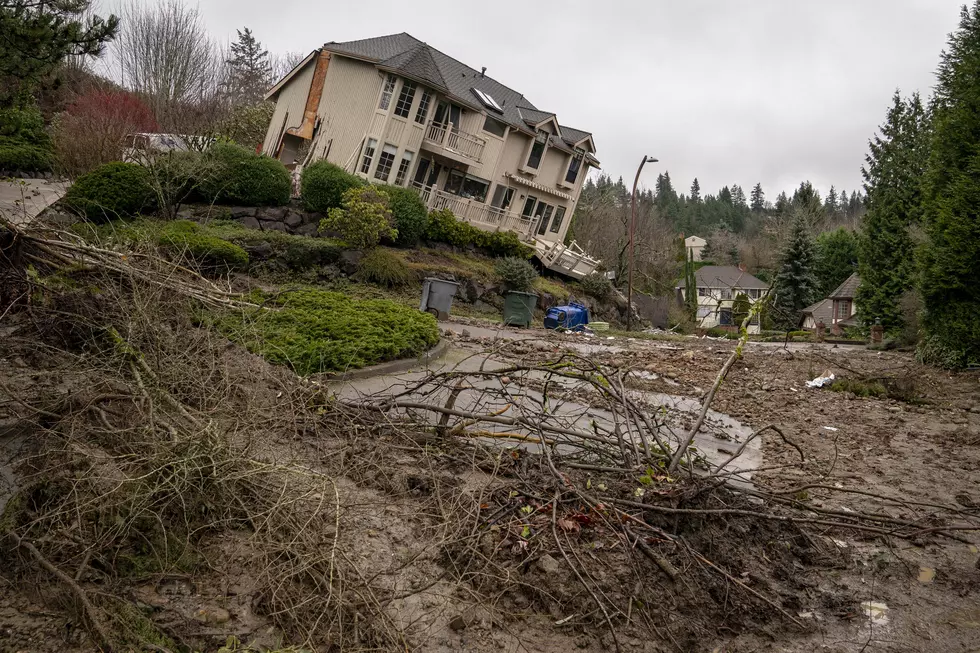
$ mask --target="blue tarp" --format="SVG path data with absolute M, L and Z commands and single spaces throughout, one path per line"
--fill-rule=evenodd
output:
M 571 330 L 580 330 L 589 324 L 589 315 L 587 307 L 581 304 L 570 301 L 568 305 L 552 307 L 547 310 L 544 320 L 544 326 L 548 329 L 554 329 L 561 328 Z

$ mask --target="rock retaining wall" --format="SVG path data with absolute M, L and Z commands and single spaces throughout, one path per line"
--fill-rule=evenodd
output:
M 207 204 L 187 205 L 179 211 L 178 218 L 191 220 L 212 219 L 233 219 L 247 228 L 269 231 L 277 231 L 299 235 L 311 236 L 316 235 L 323 214 L 305 211 L 297 202 L 283 207 L 242 207 L 211 205 Z

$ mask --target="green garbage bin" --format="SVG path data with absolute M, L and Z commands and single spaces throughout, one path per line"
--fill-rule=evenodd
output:
M 533 293 L 514 291 L 508 291 L 504 297 L 504 326 L 515 326 L 530 327 L 533 320 L 533 314 L 537 301 L 538 296 Z

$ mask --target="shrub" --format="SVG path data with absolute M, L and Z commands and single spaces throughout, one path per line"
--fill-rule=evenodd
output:
M 50 136 L 45 132 L 43 118 L 39 109 L 35 107 L 10 107 L 0 109 L 0 171 L 44 172 L 51 169 L 53 157 Z
M 850 392 L 860 397 L 870 397 L 885 398 L 888 394 L 887 390 L 880 382 L 874 381 L 866 381 L 858 379 L 849 379 L 845 378 L 834 381 L 830 387 L 830 391 L 841 392 Z
M 499 260 L 495 266 L 496 273 L 505 290 L 512 291 L 528 292 L 532 290 L 538 274 L 533 265 L 526 260 L 515 257 L 507 257 Z
M 243 147 L 228 143 L 216 143 L 205 154 L 205 161 L 210 172 L 206 179 L 201 180 L 200 187 L 205 197 L 210 201 L 221 203 L 248 206 L 276 206 L 288 203 L 291 192 L 291 176 L 282 163 L 267 156 L 257 154 Z
M 975 361 L 970 361 L 966 351 L 960 348 L 951 346 L 944 342 L 942 338 L 931 335 L 927 335 L 919 344 L 915 355 L 919 361 L 925 364 L 945 369 L 957 369 L 962 368 Z
M 161 231 L 158 242 L 163 247 L 173 252 L 186 255 L 199 267 L 211 271 L 224 271 L 247 268 L 249 260 L 247 253 L 237 245 L 207 233 L 196 223 L 184 219 L 166 223 Z
M 398 234 L 396 245 L 402 247 L 415 247 L 426 233 L 429 221 L 429 216 L 425 204 L 414 190 L 395 186 L 385 186 L 384 189 L 390 199 L 389 206 L 393 215 Z
M 612 284 L 605 276 L 596 272 L 594 272 L 581 279 L 579 283 L 584 293 L 598 300 L 603 301 L 609 297 L 612 291 Z
M 159 128 L 151 109 L 135 95 L 127 92 L 95 89 L 80 96 L 53 121 L 53 136 L 55 156 L 58 170 L 73 177 L 90 171 L 101 164 L 122 160 L 127 146 L 127 136 L 136 133 L 157 132 Z
M 749 315 L 751 311 L 751 304 L 748 297 L 745 293 L 738 293 L 733 303 L 732 313 L 733 315 L 733 323 L 740 328 L 744 321 Z
M 427 241 L 442 242 L 459 248 L 478 247 L 494 257 L 511 257 L 527 259 L 533 254 L 533 250 L 521 242 L 517 234 L 511 231 L 493 232 L 486 232 L 460 220 L 447 208 L 429 213 L 429 220 L 425 235 Z
M 149 172 L 143 167 L 133 163 L 114 162 L 105 164 L 86 174 L 79 177 L 68 190 L 63 200 L 66 206 L 92 221 L 102 222 L 115 218 L 131 217 L 153 207 L 153 193 L 149 183 Z
M 383 238 L 393 240 L 397 238 L 399 232 L 393 227 L 394 220 L 388 205 L 390 200 L 384 191 L 376 187 L 368 187 L 349 188 L 344 194 L 343 209 L 335 208 L 330 210 L 327 217 L 321 221 L 320 230 L 337 232 L 352 248 L 365 249 L 376 246 Z
M 376 284 L 385 287 L 394 288 L 407 286 L 418 279 L 406 262 L 394 252 L 379 248 L 375 248 L 364 255 L 359 264 L 358 270 L 355 276 L 357 280 Z
M 351 189 L 365 186 L 364 182 L 358 177 L 327 161 L 320 161 L 303 169 L 301 180 L 301 196 L 306 210 L 327 213 L 332 209 L 342 207 L 345 194 Z
M 154 194 L 157 205 L 164 218 L 174 219 L 182 203 L 193 201 L 201 197 L 200 185 L 210 179 L 215 170 L 201 153 L 192 151 L 174 151 L 158 154 L 147 165 L 149 184 Z
M 299 290 L 280 294 L 271 302 L 280 309 L 248 315 L 246 320 L 241 314 L 231 314 L 217 318 L 216 324 L 223 333 L 273 362 L 290 366 L 297 373 L 303 375 L 357 368 L 403 357 L 419 355 L 438 342 L 439 332 L 435 319 L 429 314 L 386 300 L 355 300 L 341 293 L 313 290 Z
M 234 108 L 231 113 L 219 126 L 217 130 L 218 136 L 256 152 L 262 145 L 275 110 L 275 103 L 270 101 L 264 101 L 256 104 L 242 105 Z

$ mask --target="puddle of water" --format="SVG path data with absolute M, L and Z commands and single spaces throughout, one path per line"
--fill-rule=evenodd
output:
M 935 569 L 926 567 L 920 567 L 918 577 L 918 581 L 925 584 L 932 583 L 935 578 L 936 573 Z

